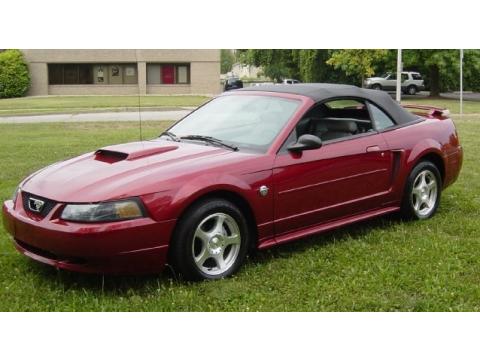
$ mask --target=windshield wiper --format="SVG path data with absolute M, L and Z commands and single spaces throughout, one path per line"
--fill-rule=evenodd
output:
M 234 151 L 238 151 L 238 147 L 233 145 L 228 144 L 219 139 L 210 136 L 196 135 L 188 135 L 180 137 L 180 139 L 193 140 L 198 140 L 207 142 L 216 145 L 218 145 L 226 147 Z
M 164 132 L 160 134 L 160 136 L 164 136 L 164 135 L 169 137 L 171 139 L 176 142 L 180 142 L 181 141 L 180 138 L 173 133 L 169 131 L 164 131 Z

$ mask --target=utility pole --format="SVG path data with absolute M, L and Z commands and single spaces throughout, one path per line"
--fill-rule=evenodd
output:
M 463 49 L 460 49 L 460 115 L 463 116 Z
M 402 49 L 398 49 L 397 52 L 397 73 L 396 92 L 396 100 L 399 104 L 401 101 L 401 82 L 402 62 Z

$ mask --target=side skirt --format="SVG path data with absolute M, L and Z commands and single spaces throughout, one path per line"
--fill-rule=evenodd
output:
M 392 206 L 354 215 L 350 217 L 339 219 L 318 225 L 298 230 L 272 238 L 261 243 L 258 247 L 258 249 L 265 249 L 276 245 L 285 243 L 309 236 L 315 234 L 338 228 L 346 225 L 379 216 L 394 212 L 401 209 L 397 206 Z

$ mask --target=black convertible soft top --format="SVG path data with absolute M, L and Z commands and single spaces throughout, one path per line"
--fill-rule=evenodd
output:
M 303 84 L 290 84 L 269 85 L 253 86 L 237 90 L 242 92 L 247 91 L 268 92 L 287 93 L 306 96 L 310 98 L 317 103 L 323 101 L 340 97 L 347 97 L 365 99 L 370 101 L 380 107 L 385 111 L 400 125 L 414 121 L 419 118 L 406 110 L 393 100 L 389 94 L 383 91 L 366 89 L 360 88 L 352 85 L 348 85 L 321 83 L 305 83 Z

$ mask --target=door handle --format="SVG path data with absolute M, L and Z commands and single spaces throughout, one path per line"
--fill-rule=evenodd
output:
M 368 153 L 373 152 L 378 152 L 380 151 L 380 147 L 377 145 L 372 145 L 374 146 L 369 146 L 366 148 L 366 152 Z

